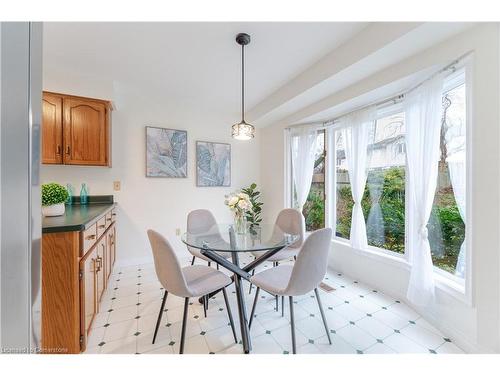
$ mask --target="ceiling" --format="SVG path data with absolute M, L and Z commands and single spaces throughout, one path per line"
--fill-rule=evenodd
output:
M 44 72 L 69 71 L 82 76 L 146 87 L 162 94 L 162 99 L 174 106 L 190 111 L 204 111 L 211 116 L 234 122 L 239 121 L 240 101 L 240 48 L 233 39 L 238 32 L 248 32 L 252 38 L 250 45 L 245 48 L 246 62 L 246 87 L 247 109 L 251 108 L 334 49 L 364 29 L 368 23 L 110 23 L 50 23 L 44 23 Z M 222 120 L 220 125 L 227 126 Z
M 108 82 L 113 87 L 133 87 L 135 91 L 147 90 L 155 93 L 155 98 L 177 119 L 189 122 L 201 118 L 208 123 L 223 126 L 240 121 L 240 68 L 241 49 L 233 39 L 238 32 L 248 32 L 253 40 L 245 49 L 247 119 L 260 128 L 280 121 L 288 124 L 325 119 L 350 107 L 370 102 L 377 96 L 400 92 L 423 77 L 427 72 L 410 72 L 368 95 L 346 97 L 349 88 L 381 71 L 390 70 L 399 62 L 474 25 L 470 23 L 379 22 L 375 23 L 295 23 L 289 22 L 213 23 L 44 23 L 44 78 L 58 76 L 81 76 L 93 82 Z M 330 98 L 336 95 L 344 101 L 329 106 Z

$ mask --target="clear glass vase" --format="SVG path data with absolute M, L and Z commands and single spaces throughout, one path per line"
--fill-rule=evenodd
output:
M 243 214 L 236 214 L 234 220 L 234 227 L 235 233 L 240 234 L 246 234 L 247 230 L 247 223 L 246 216 Z

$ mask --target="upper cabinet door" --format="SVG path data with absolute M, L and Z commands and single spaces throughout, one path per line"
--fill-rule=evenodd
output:
M 42 164 L 62 164 L 63 140 L 62 110 L 63 102 L 62 97 L 54 94 L 44 93 L 42 101 Z
M 63 101 L 64 111 L 64 164 L 109 166 L 109 132 L 108 109 L 106 104 L 102 102 L 87 100 L 83 98 L 65 97 Z

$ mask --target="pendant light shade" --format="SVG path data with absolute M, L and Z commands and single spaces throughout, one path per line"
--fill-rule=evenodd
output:
M 242 52 L 241 56 L 242 60 L 242 93 L 241 98 L 242 102 L 241 107 L 242 117 L 240 122 L 232 126 L 232 137 L 238 140 L 249 140 L 253 138 L 255 134 L 255 130 L 254 126 L 246 122 L 244 118 L 245 110 L 245 100 L 244 93 L 245 95 L 244 59 L 244 46 L 250 43 L 250 35 L 243 33 L 241 33 L 236 36 L 236 41 L 242 48 Z

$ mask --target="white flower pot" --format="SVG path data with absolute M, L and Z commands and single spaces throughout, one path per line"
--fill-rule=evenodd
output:
M 47 206 L 42 206 L 42 212 L 43 216 L 59 216 L 64 215 L 65 211 L 65 204 L 63 203 L 58 203 L 60 204 L 56 204 Z

